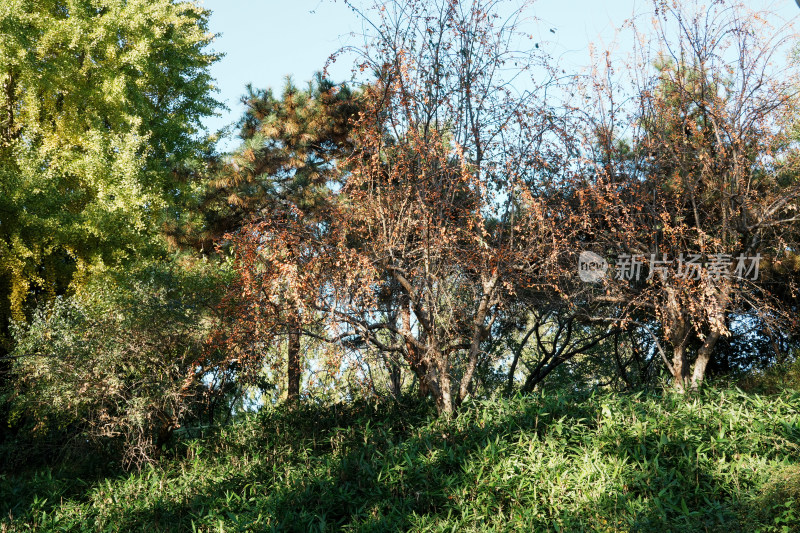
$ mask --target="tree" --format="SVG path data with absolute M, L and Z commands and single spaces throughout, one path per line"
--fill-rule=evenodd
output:
M 769 64 L 787 42 L 788 34 L 770 31 L 764 14 L 750 11 L 740 4 L 719 1 L 707 7 L 687 2 L 668 7 L 656 2 L 657 56 L 651 57 L 647 48 L 632 69 L 649 64 L 655 69 L 641 78 L 631 71 L 637 92 L 630 122 L 637 126 L 629 142 L 614 142 L 621 139 L 609 117 L 621 114 L 615 88 L 599 80 L 596 84 L 613 97 L 603 107 L 612 110 L 591 125 L 597 156 L 592 158 L 591 181 L 581 192 L 589 241 L 605 254 L 617 252 L 616 276 L 606 282 L 604 299 L 622 306 L 628 322 L 658 321 L 672 353 L 671 358 L 658 346 L 678 390 L 699 387 L 718 340 L 730 334 L 733 317 L 752 316 L 768 328 L 792 327 L 792 316 L 774 295 L 775 280 L 763 275 L 769 264 L 791 263 L 797 251 L 796 234 L 799 193 L 795 157 L 787 129 L 797 104 L 798 77 L 795 68 L 773 71 Z M 696 354 L 692 367 L 689 354 Z M 634 275 L 641 268 L 641 279 Z
M 556 272 L 560 228 L 552 223 L 546 200 L 537 197 L 537 186 L 549 175 L 558 174 L 561 134 L 554 126 L 554 114 L 539 98 L 552 81 L 547 70 L 520 95 L 511 91 L 508 78 L 532 73 L 545 60 L 534 51 L 517 53 L 508 42 L 519 37 L 521 10 L 501 21 L 491 2 L 438 2 L 388 3 L 378 9 L 373 43 L 363 50 L 362 68 L 376 77 L 364 87 L 363 105 L 353 130 L 353 152 L 340 176 L 341 188 L 334 193 L 322 226 L 298 208 L 294 216 L 261 220 L 240 234 L 234 246 L 247 258 L 250 275 L 258 278 L 258 288 L 284 285 L 301 307 L 327 318 L 324 338 L 350 347 L 368 343 L 384 353 L 398 354 L 414 372 L 423 391 L 432 395 L 441 414 L 448 415 L 471 394 L 477 366 L 489 356 L 483 349 L 501 308 L 519 287 L 545 286 Z M 397 312 L 385 312 L 387 300 L 395 303 Z M 503 71 L 504 64 L 517 64 L 511 73 Z
M 25 320 L 37 301 L 78 289 L 95 273 L 122 265 L 144 254 L 163 254 L 165 249 L 158 233 L 176 198 L 193 193 L 194 184 L 185 179 L 203 148 L 200 119 L 213 113 L 218 104 L 213 99 L 209 67 L 219 56 L 206 50 L 213 37 L 206 31 L 208 13 L 192 3 L 169 0 L 88 3 L 76 0 L 3 0 L 0 4 L 0 216 L 0 331 L 4 351 L 11 347 L 7 333 L 9 319 Z
M 338 85 L 318 74 L 306 89 L 300 89 L 288 78 L 280 98 L 276 98 L 271 89 L 261 90 L 248 86 L 246 95 L 241 98 L 246 110 L 239 123 L 240 146 L 226 158 L 213 175 L 200 209 L 205 219 L 200 232 L 186 236 L 187 242 L 209 250 L 228 233 L 238 231 L 255 217 L 266 215 L 274 208 L 291 204 L 307 212 L 323 212 L 319 207 L 327 202 L 331 187 L 335 186 L 338 167 L 351 152 L 350 125 L 358 110 L 358 97 L 346 84 Z
M 603 341 L 622 332 L 616 324 L 598 324 L 590 321 L 592 306 L 580 301 L 570 304 L 553 292 L 548 301 L 541 295 L 531 298 L 520 299 L 504 325 L 506 329 L 502 335 L 504 347 L 510 352 L 511 360 L 507 370 L 505 393 L 509 394 L 513 392 L 519 368 L 524 367 L 520 392 L 529 393 L 562 365 L 575 363 L 597 353 L 604 354 L 608 353 L 608 344 Z M 583 372 L 583 377 L 596 380 L 599 375 Z M 576 387 L 577 378 L 573 375 L 570 385 Z M 620 366 L 621 362 L 613 361 Z M 614 368 L 615 373 L 620 369 Z
M 280 100 L 269 90 L 254 90 L 251 86 L 243 100 L 248 109 L 240 122 L 241 145 L 217 172 L 202 208 L 206 219 L 199 243 L 224 241 L 224 237 L 240 231 L 247 235 L 254 230 L 246 226 L 254 220 L 268 216 L 275 224 L 292 223 L 298 210 L 304 213 L 306 224 L 324 224 L 330 213 L 326 206 L 342 172 L 340 168 L 352 149 L 350 133 L 352 120 L 358 109 L 358 96 L 345 85 L 337 85 L 319 75 L 305 90 L 300 90 L 288 79 Z M 299 400 L 302 369 L 301 356 L 300 310 L 291 293 L 277 285 L 255 288 L 261 277 L 253 277 L 249 269 L 254 267 L 243 248 L 234 248 L 234 265 L 242 275 L 233 286 L 226 302 L 232 320 L 228 332 L 220 337 L 235 359 L 260 360 L 272 338 L 286 338 L 287 354 L 287 398 L 291 401 Z M 277 295 L 282 299 L 278 308 L 266 306 L 264 301 Z M 291 258 L 299 255 L 293 250 L 286 250 Z M 294 247 L 300 249 L 304 244 L 296 241 Z

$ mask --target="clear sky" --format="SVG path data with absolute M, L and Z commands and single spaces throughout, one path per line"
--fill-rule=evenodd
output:
M 218 98 L 227 104 L 231 110 L 219 117 L 206 120 L 206 125 L 213 130 L 238 120 L 243 110 L 239 100 L 248 82 L 259 88 L 271 87 L 279 92 L 287 75 L 291 75 L 297 84 L 303 84 L 311 79 L 314 72 L 322 69 L 328 57 L 340 47 L 358 42 L 350 34 L 362 32 L 361 20 L 339 0 L 205 0 L 200 3 L 212 11 L 209 30 L 220 35 L 212 48 L 227 55 L 212 70 L 220 90 Z M 596 43 L 600 49 L 615 39 L 614 30 L 634 14 L 648 10 L 652 5 L 651 0 L 538 0 L 533 7 L 533 15 L 539 19 L 537 31 L 543 43 L 548 43 L 548 51 L 560 58 L 565 67 L 579 68 L 588 64 L 588 43 Z M 794 0 L 751 0 L 752 8 L 769 7 L 787 21 L 800 13 Z M 330 73 L 333 80 L 345 80 L 350 78 L 350 65 L 343 61 L 333 66 Z

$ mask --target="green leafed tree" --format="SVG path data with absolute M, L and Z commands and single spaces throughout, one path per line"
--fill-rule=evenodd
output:
M 125 266 L 132 259 L 164 250 L 159 231 L 168 220 L 178 217 L 175 207 L 182 197 L 195 195 L 195 180 L 188 179 L 206 142 L 201 134 L 201 119 L 214 113 L 216 106 L 209 68 L 219 55 L 208 50 L 213 37 L 207 30 L 208 12 L 194 3 L 171 0 L 0 0 L 0 334 L 5 352 L 9 349 L 8 320 L 26 320 L 35 304 L 81 287 L 87 278 L 101 271 Z
M 359 109 L 358 96 L 345 85 L 338 85 L 319 75 L 305 88 L 299 88 L 288 78 L 279 98 L 269 89 L 258 89 L 248 86 L 246 95 L 241 98 L 247 109 L 239 124 L 240 145 L 216 170 L 202 209 L 205 217 L 203 233 L 184 236 L 198 245 L 209 246 L 226 233 L 238 230 L 254 216 L 268 214 L 279 208 L 294 205 L 308 215 L 321 212 L 320 207 L 329 197 L 331 189 L 338 177 L 338 166 L 352 150 L 351 123 Z

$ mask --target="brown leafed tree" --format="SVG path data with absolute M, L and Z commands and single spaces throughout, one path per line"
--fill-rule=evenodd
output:
M 707 6 L 688 0 L 672 5 L 655 2 L 656 45 L 642 48 L 626 75 L 635 82 L 634 108 L 625 116 L 620 91 L 609 83 L 613 76 L 593 80 L 604 106 L 593 117 L 589 178 L 580 191 L 587 238 L 603 253 L 617 259 L 615 275 L 608 278 L 602 298 L 623 308 L 625 320 L 653 320 L 659 324 L 668 348 L 659 348 L 678 389 L 699 387 L 719 338 L 730 334 L 731 318 L 751 316 L 775 329 L 796 325 L 796 318 L 773 294 L 780 281 L 769 274 L 777 266 L 796 261 L 798 212 L 800 197 L 796 149 L 789 134 L 797 99 L 798 80 L 796 69 L 779 57 L 792 37 L 786 28 L 771 28 L 768 14 L 748 10 L 743 4 L 719 0 Z M 620 126 L 634 125 L 630 134 L 622 134 Z M 636 269 L 641 269 L 640 281 L 635 280 Z
M 448 415 L 471 394 L 476 368 L 488 355 L 484 349 L 499 313 L 519 289 L 545 288 L 559 273 L 558 254 L 565 251 L 558 210 L 540 192 L 542 185 L 556 176 L 563 163 L 562 136 L 555 110 L 546 106 L 543 92 L 555 83 L 544 59 L 521 32 L 524 9 L 499 16 L 496 2 L 388 2 L 376 9 L 367 46 L 361 50 L 361 69 L 374 75 L 364 90 L 364 104 L 352 131 L 354 151 L 341 174 L 341 189 L 333 191 L 324 225 L 319 223 L 295 204 L 289 208 L 293 216 L 269 217 L 237 235 L 235 244 L 254 283 L 250 291 L 260 291 L 277 310 L 281 305 L 272 287 L 279 283 L 301 307 L 300 317 L 326 316 L 324 334 L 304 329 L 303 333 L 350 346 L 368 344 L 403 360 L 413 372 L 423 393 L 432 395 L 441 414 Z M 526 91 L 511 89 L 510 80 L 525 80 Z M 534 52 L 515 52 L 522 42 Z M 387 300 L 394 308 L 386 313 Z

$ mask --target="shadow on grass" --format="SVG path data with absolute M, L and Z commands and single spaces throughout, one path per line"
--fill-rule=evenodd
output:
M 525 398 L 472 405 L 451 421 L 432 420 L 430 405 L 309 407 L 269 414 L 231 429 L 196 459 L 176 460 L 151 476 L 120 476 L 115 482 L 134 498 L 108 505 L 97 495 L 98 483 L 84 483 L 84 494 L 72 499 L 97 523 L 119 531 L 186 531 L 193 527 L 236 531 L 439 530 L 683 531 L 747 531 L 754 526 L 746 518 L 758 502 L 757 472 L 748 472 L 751 463 L 733 456 L 763 455 L 792 464 L 797 456 L 789 449 L 775 451 L 774 428 L 765 426 L 758 435 L 726 436 L 711 418 L 663 405 L 667 398 L 601 398 L 570 396 Z M 16 481 L 32 485 L 22 491 L 49 500 L 37 509 L 68 520 L 64 505 L 50 498 L 60 492 L 47 492 L 47 483 L 32 477 Z M 786 446 L 800 445 L 796 423 L 780 421 L 784 428 L 779 437 Z M 32 520 L 33 500 L 29 497 L 14 507 L 23 521 Z M 762 523 L 773 523 L 776 517 L 766 514 Z M 11 494 L 4 484 L 1 499 Z

